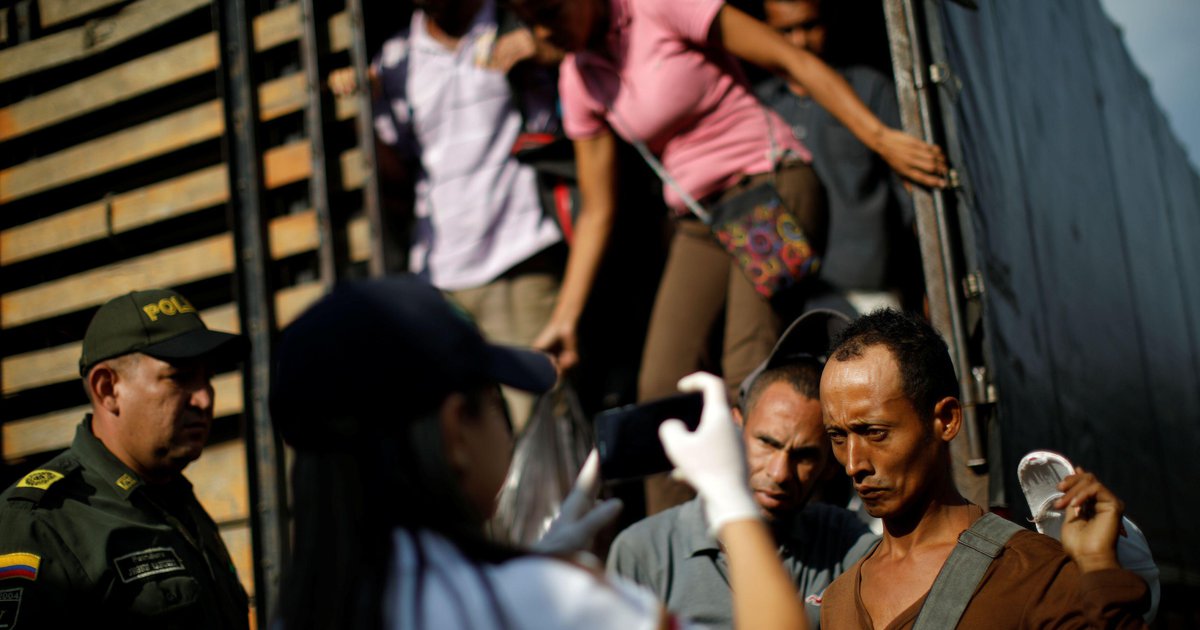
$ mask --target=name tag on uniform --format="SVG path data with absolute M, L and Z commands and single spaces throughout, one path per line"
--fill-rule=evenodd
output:
M 0 590 L 0 630 L 7 630 L 15 628 L 22 598 L 23 591 L 22 588 L 14 588 L 10 589 Z
M 167 547 L 160 547 L 143 550 L 115 558 L 113 562 L 117 572 L 123 582 L 127 583 L 154 575 L 177 571 L 184 571 L 185 567 L 174 549 Z

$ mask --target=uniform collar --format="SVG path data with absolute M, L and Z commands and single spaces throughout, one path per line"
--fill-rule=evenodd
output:
M 107 448 L 92 432 L 92 415 L 88 413 L 78 427 L 71 449 L 83 465 L 97 474 L 122 498 L 128 499 L 133 492 L 145 484 L 140 476 L 124 464 L 114 455 Z M 183 480 L 182 475 L 177 478 Z

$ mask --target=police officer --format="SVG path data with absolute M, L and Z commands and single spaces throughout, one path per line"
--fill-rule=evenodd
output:
M 0 494 L 0 630 L 16 627 L 248 628 L 248 600 L 214 522 L 199 504 L 181 470 L 201 455 L 213 421 L 212 366 L 245 353 L 243 337 L 208 330 L 189 301 L 171 290 L 136 291 L 109 301 L 98 310 L 84 337 L 79 367 L 93 409 L 78 427 L 71 447 Z

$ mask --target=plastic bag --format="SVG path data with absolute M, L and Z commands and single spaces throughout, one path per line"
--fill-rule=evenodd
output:
M 564 380 L 537 401 L 529 422 L 516 444 L 510 469 L 498 497 L 496 513 L 489 525 L 494 539 L 526 548 L 541 537 L 557 514 L 593 444 L 592 428 L 583 411 L 574 388 Z

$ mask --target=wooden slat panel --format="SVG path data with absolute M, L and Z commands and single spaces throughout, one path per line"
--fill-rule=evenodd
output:
M 268 189 L 272 189 L 306 179 L 311 173 L 311 154 L 310 147 L 306 142 L 300 141 L 279 147 L 264 154 L 264 184 Z
M 254 31 L 255 49 L 260 52 L 298 40 L 301 35 L 301 11 L 298 3 L 283 7 L 257 17 L 254 22 Z M 334 15 L 329 19 L 328 26 L 330 33 L 330 52 L 339 52 L 349 49 L 351 34 L 348 12 L 343 11 Z
M 81 343 L 72 343 L 43 350 L 5 357 L 0 368 L 4 395 L 18 391 L 79 378 L 78 362 L 81 351 Z
M 0 110 L 0 141 L 11 139 L 129 99 L 162 87 L 215 70 L 218 64 L 215 34 L 208 34 L 145 56 L 37 96 L 26 99 Z
M 192 483 L 197 498 L 209 514 L 218 523 L 247 519 L 249 515 L 245 444 L 241 439 L 223 442 L 206 447 L 201 457 L 186 467 L 185 474 Z
M 0 110 L 0 141 L 10 139 L 129 99 L 133 97 L 216 69 L 218 64 L 216 36 L 210 33 L 145 56 L 37 96 L 29 98 Z M 290 5 L 255 18 L 256 48 L 261 50 L 299 38 L 299 5 Z M 303 75 L 298 73 L 289 82 L 299 81 L 299 105 L 304 105 Z M 261 94 L 265 120 L 282 114 L 269 115 L 265 113 L 271 102 Z M 344 107 L 342 101 L 354 102 L 353 98 L 339 99 L 339 118 Z M 295 101 L 295 93 L 289 93 L 288 97 Z M 55 2 L 56 7 L 71 3 Z M 114 0 L 98 0 L 108 4 Z
M 78 360 L 82 344 L 77 342 L 47 349 L 6 357 L 0 363 L 0 376 L 3 382 L 2 392 L 6 395 L 31 388 L 69 381 L 78 378 Z M 276 293 L 276 311 L 279 328 L 285 327 L 309 305 L 323 294 L 323 288 L 319 283 L 314 282 L 288 288 Z M 201 316 L 210 329 L 238 333 L 240 329 L 236 305 L 228 304 L 202 311 Z M 299 238 L 304 239 L 308 237 L 302 234 Z M 359 222 L 365 226 L 365 220 Z
M 71 148 L 0 171 L 0 204 L 61 185 L 145 160 L 200 142 L 216 138 L 224 132 L 220 100 L 209 102 L 77 145 Z M 264 83 L 260 88 L 260 120 L 268 121 L 303 108 L 306 102 L 303 75 L 296 73 Z M 269 151 L 265 159 L 272 157 Z M 268 179 L 269 188 L 274 186 Z
M 86 413 L 90 412 L 90 406 L 80 406 L 38 416 L 9 421 L 0 426 L 0 437 L 3 441 L 3 459 L 7 461 L 30 455 L 58 450 L 69 446 L 74 436 L 75 427 Z M 240 372 L 235 371 L 216 376 L 212 381 L 214 389 L 214 417 L 218 418 L 241 413 L 243 404 L 242 380 Z
M 174 286 L 233 272 L 232 240 L 228 233 L 213 237 L 163 250 L 0 296 L 0 327 L 7 328 L 101 304 L 113 296 L 147 286 Z M 292 255 L 317 246 L 316 221 L 302 214 L 279 217 L 271 222 L 269 235 L 272 251 Z
M 352 261 L 357 262 L 365 261 L 369 258 L 370 252 L 370 229 L 368 221 L 365 216 L 360 216 L 350 221 L 347 227 L 348 232 L 349 250 L 349 256 Z
M 259 16 L 254 20 L 253 33 L 255 48 L 259 52 L 270 49 L 289 42 L 298 40 L 301 33 L 301 11 L 299 3 L 294 3 Z
M 75 429 L 85 414 L 91 411 L 89 406 L 80 406 L 26 419 L 10 421 L 0 425 L 0 434 L 3 440 L 3 458 L 7 461 L 35 454 L 58 450 L 69 446 L 74 437 Z
M 273 259 L 280 259 L 307 251 L 315 250 L 319 244 L 318 227 L 314 210 L 309 210 L 302 212 L 277 218 L 271 222 L 270 250 Z
M 0 172 L 0 203 L 4 203 L 117 168 L 126 166 L 207 140 L 218 137 L 223 131 L 223 112 L 219 101 L 212 101 L 138 125 L 127 130 L 86 142 L 60 152 L 21 164 Z
M 0 363 L 0 379 L 2 379 L 2 391 L 6 395 L 23 390 L 71 380 L 79 378 L 78 367 L 78 360 L 81 353 L 81 342 L 76 342 L 59 346 L 6 357 Z M 240 332 L 236 305 L 228 304 L 203 311 L 199 314 L 209 328 L 233 333 Z
M 112 234 L 116 234 L 226 202 L 228 198 L 227 175 L 224 165 L 217 165 L 129 192 L 113 196 L 106 202 L 96 202 L 7 230 L 0 234 L 0 265 L 6 265 L 104 238 L 110 235 L 106 207 L 111 207 Z
M 360 151 L 356 148 L 344 152 L 340 157 L 340 162 L 343 175 L 342 185 L 345 190 L 354 190 L 362 187 L 366 178 L 367 172 L 367 166 Z
M 279 292 L 276 296 L 276 316 L 278 329 L 282 329 L 292 322 L 312 304 L 324 294 L 324 289 L 319 282 L 312 282 L 290 287 Z
M 303 109 L 307 103 L 305 76 L 301 73 L 294 73 L 263 84 L 259 94 L 260 106 L 260 119 L 265 120 L 271 120 Z
M 125 0 L 38 0 L 40 23 L 43 28 L 49 27 L 79 17 L 83 16 L 120 3 Z
M 148 286 L 173 286 L 232 272 L 233 268 L 233 244 L 229 233 L 216 236 L 95 269 L 57 281 L 46 283 L 0 296 L 0 325 L 7 328 L 97 305 L 113 296 Z
M 253 562 L 254 557 L 252 548 L 249 522 L 240 522 L 235 524 L 224 525 L 219 528 L 220 533 L 230 555 L 239 577 L 248 594 L 252 597 L 254 593 Z M 251 620 L 253 624 L 253 606 L 251 612 Z
M 46 70 L 59 65 L 84 58 L 134 38 L 208 5 L 208 0 L 141 0 L 130 5 L 115 15 L 78 27 L 31 41 L 0 52 L 0 82 Z
M 349 49 L 352 35 L 350 25 L 349 15 L 347 11 L 343 11 L 330 17 L 329 25 L 330 48 L 332 52 L 339 52 Z

